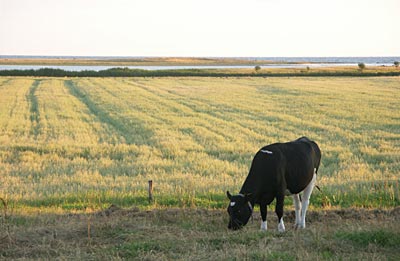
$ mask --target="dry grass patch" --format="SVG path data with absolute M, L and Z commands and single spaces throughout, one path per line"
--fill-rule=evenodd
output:
M 168 260 L 173 259 L 185 260 L 216 259 L 220 260 L 243 259 L 271 259 L 288 260 L 361 258 L 365 259 L 395 259 L 399 257 L 398 248 L 400 228 L 397 224 L 400 219 L 399 208 L 388 210 L 374 210 L 356 209 L 311 211 L 307 217 L 308 227 L 304 230 L 294 230 L 288 225 L 294 222 L 294 213 L 287 211 L 285 220 L 289 229 L 285 234 L 277 233 L 275 215 L 268 216 L 269 231 L 265 233 L 258 230 L 260 219 L 258 214 L 254 214 L 254 220 L 245 229 L 235 232 L 227 231 L 227 214 L 221 210 L 193 209 L 163 209 L 141 210 L 135 207 L 128 209 L 112 206 L 107 209 L 79 214 L 59 215 L 50 214 L 44 215 L 21 215 L 15 214 L 2 223 L 2 229 L 6 224 L 9 228 L 9 237 L 1 236 L 0 247 L 0 256 L 4 258 L 56 258 L 101 259 L 105 258 L 152 259 Z

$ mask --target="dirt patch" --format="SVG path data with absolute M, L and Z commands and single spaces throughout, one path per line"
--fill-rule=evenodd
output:
M 311 222 L 322 222 L 326 220 L 373 220 L 392 220 L 390 219 L 398 220 L 400 217 L 400 206 L 392 210 L 370 209 L 354 209 L 332 210 L 310 211 L 307 214 L 307 219 Z M 294 211 L 291 213 L 294 219 Z
M 112 204 L 111 206 L 104 210 L 99 211 L 94 214 L 95 216 L 106 217 L 114 215 L 128 215 L 136 213 L 139 213 L 140 211 L 138 207 L 133 207 L 129 209 L 124 209 L 116 205 Z
M 400 220 L 400 207 L 398 207 L 394 208 L 391 212 L 391 214 L 395 219 L 396 220 Z
M 307 220 L 310 222 L 319 222 L 341 220 L 400 220 L 400 206 L 392 209 L 347 209 L 327 210 L 307 211 Z M 197 215 L 208 218 L 220 216 L 227 216 L 225 210 L 199 209 L 171 208 L 165 209 L 158 209 L 142 211 L 137 207 L 132 207 L 128 209 L 125 209 L 113 204 L 109 208 L 95 213 L 94 216 L 101 217 L 133 216 L 144 217 L 161 217 L 173 220 L 177 217 L 182 215 L 193 216 Z M 295 217 L 295 211 L 286 211 L 284 218 L 289 221 L 294 221 Z M 259 219 L 260 215 L 258 211 L 253 212 L 253 219 Z M 269 218 L 271 215 L 275 217 L 274 213 L 269 212 Z
M 336 222 L 344 220 L 358 220 L 362 221 L 373 220 L 400 220 L 400 207 L 395 207 L 397 208 L 385 210 L 379 209 L 347 209 L 327 210 L 307 211 L 307 222 Z M 295 218 L 295 210 L 291 211 L 284 211 L 284 217 L 285 221 L 294 222 Z M 260 219 L 260 215 L 258 211 L 253 212 L 253 219 Z M 272 218 L 275 219 L 276 217 L 275 213 L 270 211 L 268 214 L 268 219 Z

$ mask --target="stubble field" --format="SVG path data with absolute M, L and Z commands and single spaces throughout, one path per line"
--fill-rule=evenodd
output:
M 233 259 L 254 259 L 271 258 L 282 259 L 313 258 L 352 258 L 351 251 L 358 257 L 381 259 L 398 257 L 399 228 L 398 223 L 400 164 L 400 79 L 396 77 L 362 78 L 329 77 L 313 78 L 193 78 L 63 78 L 1 77 L 0 82 L 0 173 L 1 222 L 0 257 L 77 258 L 200 259 Z M 315 190 L 311 198 L 309 228 L 304 231 L 289 231 L 282 235 L 276 233 L 275 218 L 270 210 L 270 233 L 258 232 L 258 219 L 243 231 L 232 233 L 226 231 L 225 190 L 237 192 L 246 177 L 253 155 L 262 146 L 273 142 L 293 140 L 301 136 L 308 136 L 320 145 L 323 155 L 317 183 L 322 192 Z M 147 180 L 154 181 L 154 202 L 147 202 Z M 286 201 L 286 218 L 290 223 L 292 211 L 289 197 Z M 111 203 L 123 208 L 110 212 Z M 302 241 L 299 249 L 292 240 Z M 315 248 L 311 246 L 319 241 L 322 245 Z

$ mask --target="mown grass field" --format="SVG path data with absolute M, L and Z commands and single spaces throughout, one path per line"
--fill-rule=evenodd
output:
M 330 244 L 362 231 L 367 233 L 366 241 L 359 246 L 356 238 L 352 251 L 356 251 L 356 257 L 396 257 L 394 243 L 378 244 L 375 237 L 390 237 L 398 240 L 399 226 L 390 221 L 397 220 L 390 210 L 399 206 L 400 152 L 400 79 L 396 77 L 354 78 L 350 77 L 276 78 L 247 77 L 235 78 L 196 77 L 174 78 L 59 78 L 1 77 L 0 85 L 0 196 L 6 203 L 0 208 L 2 212 L 0 257 L 67 257 L 73 252 L 80 258 L 174 258 L 191 259 L 212 258 L 209 253 L 215 253 L 218 259 L 266 258 L 295 259 L 312 250 L 310 258 L 352 257 L 347 252 L 328 248 Z M 325 228 L 322 218 L 316 221 L 314 229 L 301 235 L 293 231 L 281 236 L 277 234 L 261 234 L 257 233 L 258 221 L 244 232 L 228 233 L 226 229 L 224 208 L 227 204 L 225 190 L 237 192 L 245 179 L 254 153 L 262 146 L 274 142 L 292 140 L 304 135 L 319 143 L 323 155 L 317 183 L 322 191 L 315 190 L 311 198 L 311 209 L 317 212 L 351 208 L 388 209 L 381 223 L 366 219 L 357 225 L 357 218 L 350 220 L 347 228 L 338 221 L 329 221 L 331 225 L 341 228 L 336 232 Z M 139 214 L 114 215 L 117 221 L 97 218 L 92 212 L 106 209 L 112 203 L 124 208 L 139 207 Z M 308 243 L 319 242 L 318 236 L 327 240 L 322 252 L 304 243 L 303 252 L 293 252 L 296 245 L 284 242 L 296 239 L 308 240 L 308 236 L 314 238 Z M 154 203 L 147 200 L 147 180 L 154 181 Z M 191 251 L 192 256 L 188 256 L 175 244 L 168 241 L 169 236 Z M 264 253 L 261 249 L 276 241 L 277 245 Z M 70 229 L 78 233 L 79 237 L 63 235 Z M 288 197 L 286 208 L 290 213 L 292 200 Z M 25 248 L 24 239 L 32 245 L 29 251 Z M 23 231 L 30 231 L 39 237 L 30 237 Z M 35 244 L 43 247 L 30 252 Z M 287 244 L 288 249 L 281 249 L 280 243 Z M 171 207 L 180 209 L 170 213 Z M 188 240 L 182 241 L 180 234 Z M 129 224 L 137 221 L 137 226 Z

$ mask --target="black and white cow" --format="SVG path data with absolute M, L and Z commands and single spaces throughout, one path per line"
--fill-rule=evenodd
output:
M 317 144 L 306 137 L 302 137 L 297 140 L 285 143 L 277 143 L 265 146 L 258 151 L 253 159 L 249 173 L 238 195 L 231 195 L 227 190 L 227 195 L 230 200 L 228 208 L 229 218 L 229 223 L 228 228 L 236 230 L 246 225 L 252 214 L 254 205 L 259 203 L 262 220 L 261 230 L 267 231 L 267 207 L 276 197 L 276 204 L 275 211 L 278 217 L 278 231 L 284 232 L 285 228 L 282 216 L 283 216 L 284 199 L 285 195 L 293 195 L 296 217 L 295 228 L 305 228 L 305 218 L 310 198 L 316 179 L 316 175 L 320 164 L 321 156 L 321 152 Z M 301 202 L 299 193 L 303 192 L 303 198 Z

